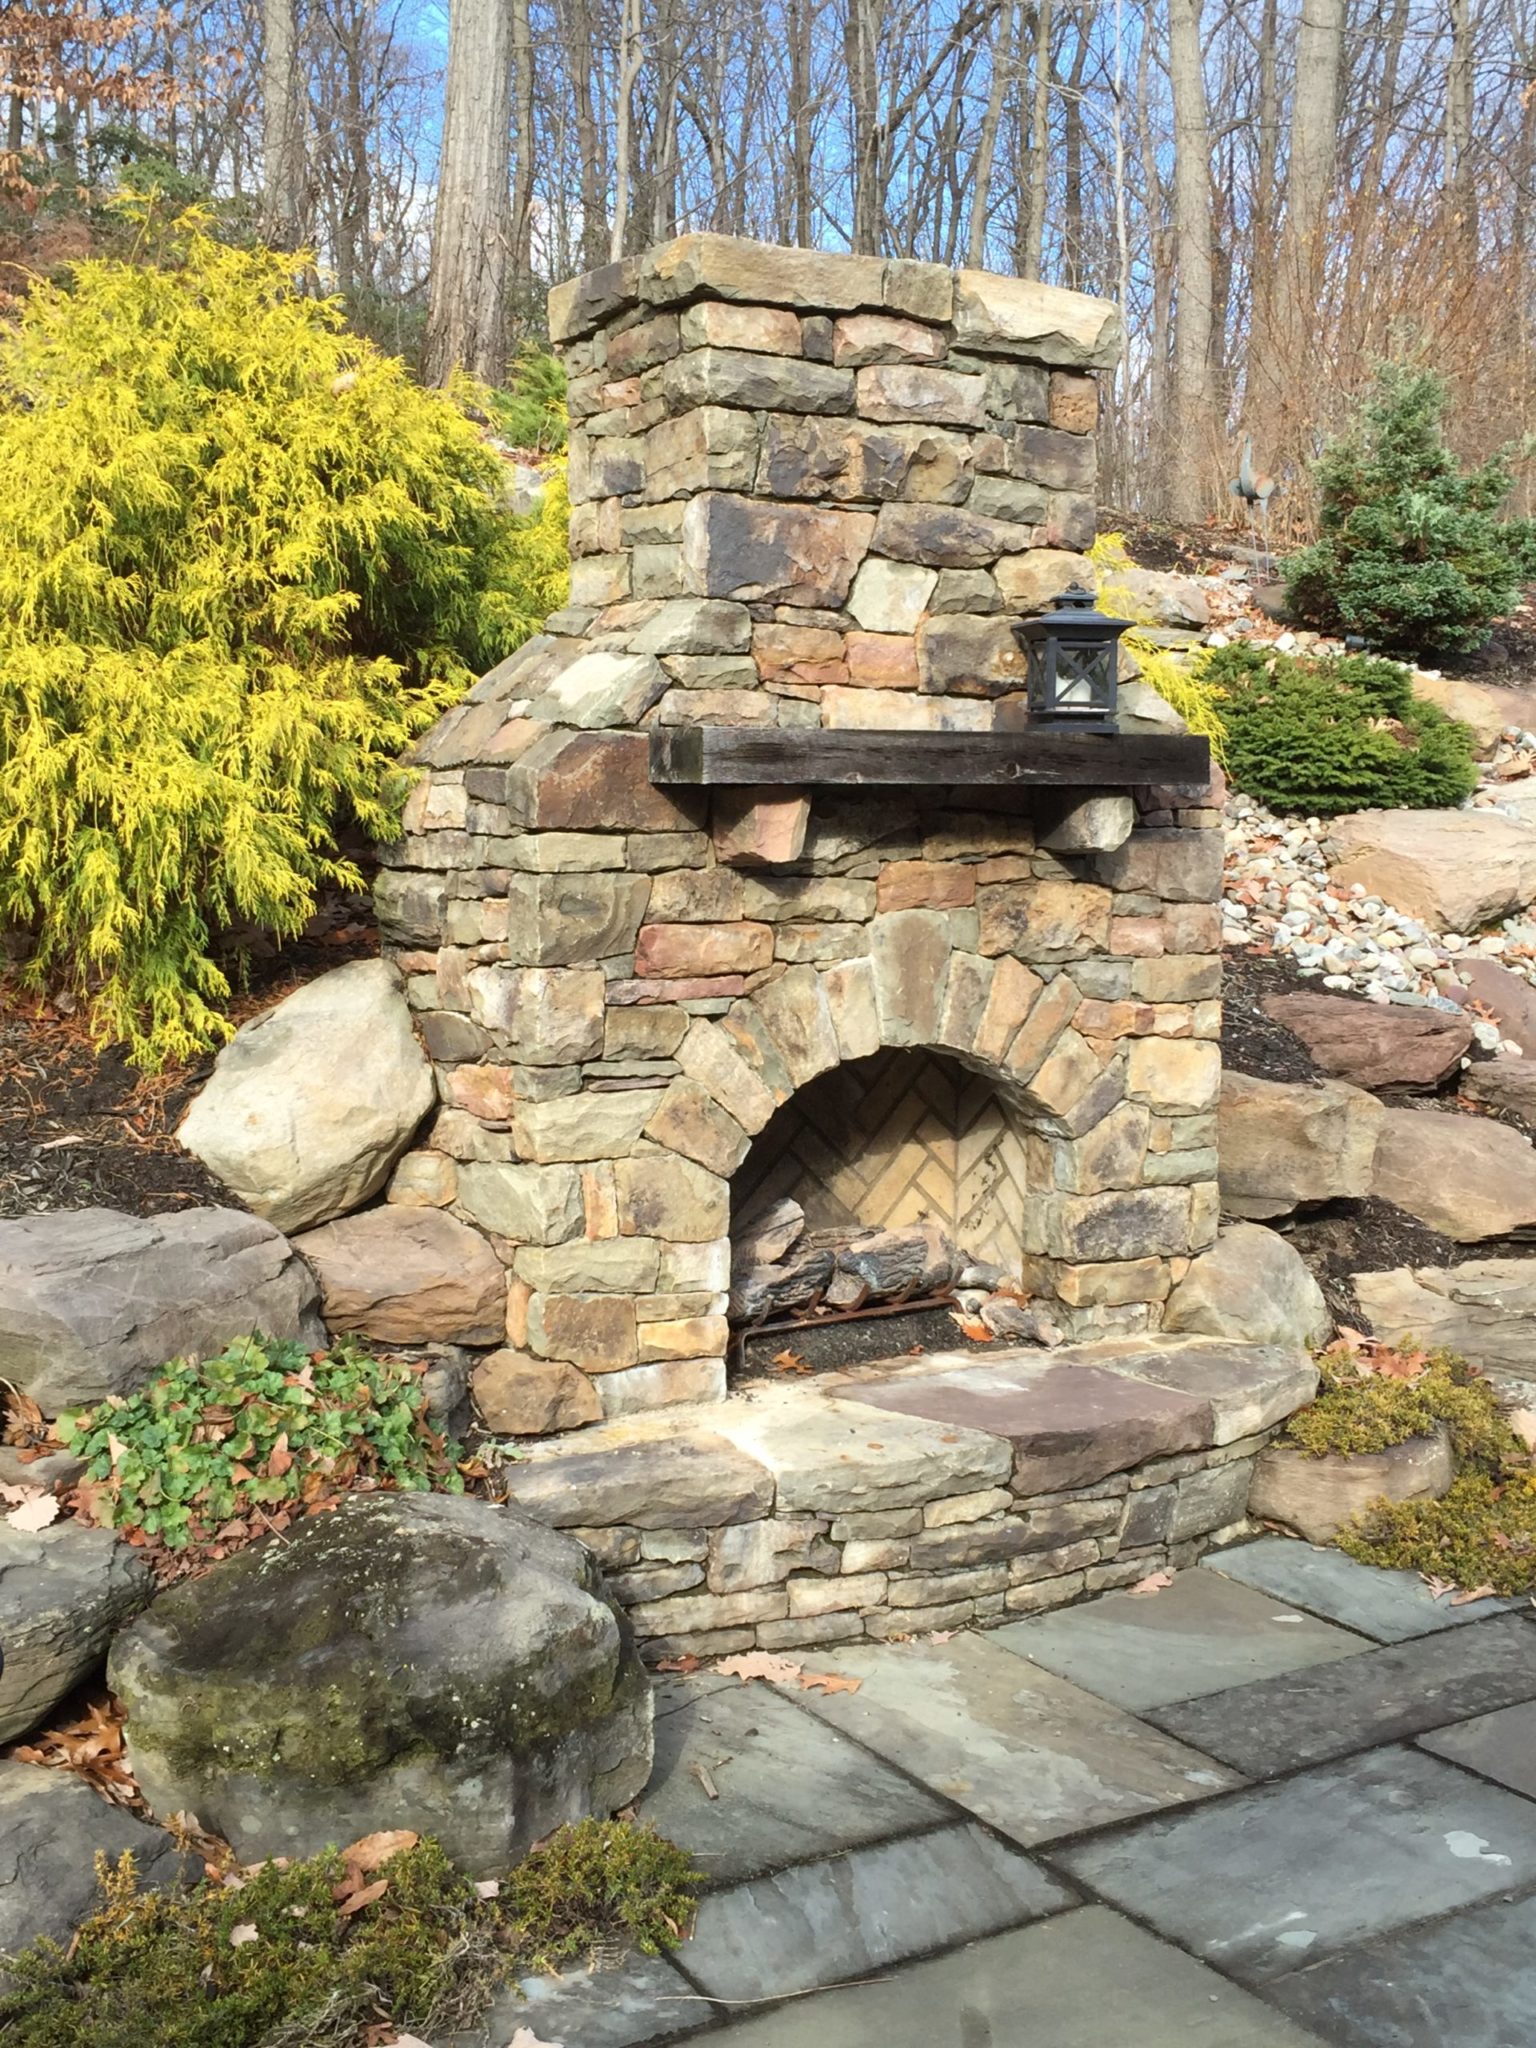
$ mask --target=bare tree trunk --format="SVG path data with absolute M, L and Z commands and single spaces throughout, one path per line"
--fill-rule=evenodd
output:
M 1174 112 L 1174 220 L 1176 299 L 1173 357 L 1174 433 L 1168 476 L 1168 505 L 1171 516 L 1187 523 L 1197 522 L 1205 512 L 1203 482 L 1211 452 L 1215 411 L 1210 358 L 1213 274 L 1209 136 L 1201 38 L 1201 0 L 1168 0 L 1169 66 Z
M 304 233 L 304 104 L 300 74 L 295 0 L 263 0 L 264 43 L 262 68 L 264 171 L 262 221 L 264 237 L 276 247 L 294 248 Z
M 871 255 L 879 252 L 883 211 L 880 172 L 879 86 L 876 60 L 879 37 L 879 0 L 846 0 L 845 57 L 848 76 L 853 188 L 852 251 Z
M 1063 232 L 1065 282 L 1074 289 L 1086 289 L 1084 193 L 1084 161 L 1085 127 L 1083 108 L 1083 83 L 1095 0 L 1081 0 L 1073 21 L 1075 47 L 1072 68 L 1064 84 L 1064 185 Z
M 1471 152 L 1474 90 L 1474 45 L 1471 0 L 1449 0 L 1451 43 L 1446 89 L 1444 125 L 1444 191 L 1452 241 L 1465 262 L 1475 253 L 1477 238 L 1476 196 Z
M 634 89 L 640 74 L 642 59 L 641 28 L 641 0 L 624 0 L 615 124 L 615 199 L 609 251 L 610 260 L 616 261 L 623 255 L 629 212 L 632 171 Z
M 512 282 L 521 307 L 532 290 L 532 198 L 535 150 L 533 48 L 529 0 L 510 0 L 511 52 L 515 125 L 510 229 Z
M 813 236 L 812 167 L 814 139 L 811 115 L 812 72 L 812 0 L 788 0 L 787 17 L 791 93 L 790 126 L 792 154 L 791 171 L 794 243 L 809 247 Z
M 1020 274 L 1027 279 L 1040 279 L 1043 263 L 1043 243 L 1049 179 L 1049 122 L 1052 73 L 1052 0 L 1036 0 L 1034 28 L 1034 70 L 1028 155 L 1027 198 Z
M 503 0 L 452 0 L 443 134 L 433 235 L 429 307 L 422 373 L 429 383 L 445 384 L 459 367 L 493 384 L 504 376 L 506 361 L 506 287 L 512 240 L 509 203 L 509 144 L 512 110 L 511 16 Z
M 980 130 L 973 172 L 973 188 L 968 228 L 967 261 L 975 269 L 984 265 L 996 146 L 1013 46 L 1014 16 L 1013 0 L 1004 0 L 998 14 L 992 54 L 992 69 L 988 99 Z

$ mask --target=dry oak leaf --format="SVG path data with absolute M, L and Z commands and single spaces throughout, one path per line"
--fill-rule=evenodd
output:
M 353 1892 L 339 1903 L 338 1909 L 341 1916 L 346 1917 L 353 1915 L 382 1897 L 388 1888 L 388 1878 L 379 1878 L 373 1883 Z
M 812 1370 L 808 1359 L 788 1347 L 771 1357 L 771 1362 L 780 1372 L 806 1373 Z
M 802 1673 L 797 1681 L 804 1690 L 819 1690 L 824 1696 L 846 1693 L 852 1694 L 861 1688 L 861 1679 L 840 1674 L 822 1673 Z
M 1130 1587 L 1129 1592 L 1134 1596 L 1149 1596 L 1164 1590 L 1174 1582 L 1174 1574 L 1167 1571 L 1159 1571 L 1148 1575 Z
M 345 1864 L 363 1874 L 371 1873 L 397 1854 L 416 1846 L 420 1838 L 417 1832 L 406 1830 L 391 1830 L 373 1833 L 362 1838 L 340 1852 Z
M 1452 1595 L 1447 1605 L 1456 1607 L 1496 1596 L 1494 1587 L 1488 1583 L 1474 1588 L 1462 1590 Z
M 712 1668 L 721 1675 L 736 1676 L 744 1683 L 758 1678 L 781 1684 L 792 1682 L 801 1676 L 802 1667 L 793 1660 L 764 1651 L 751 1651 L 718 1660 Z
M 691 1675 L 701 1669 L 703 1660 L 693 1653 L 686 1653 L 678 1657 L 658 1661 L 654 1668 L 658 1673 Z
M 1432 1574 L 1420 1574 L 1433 1599 L 1437 1601 L 1455 1590 L 1455 1582 Z
M 18 1505 L 11 1508 L 5 1518 L 7 1525 L 24 1533 L 36 1533 L 49 1526 L 58 1518 L 60 1511 L 59 1499 L 50 1491 L 37 1491 L 31 1493 Z
M 238 1947 L 260 1941 L 259 1931 L 255 1923 L 239 1923 L 231 1929 L 229 1937 L 229 1946 Z

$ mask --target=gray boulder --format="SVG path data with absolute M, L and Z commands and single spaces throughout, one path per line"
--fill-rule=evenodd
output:
M 1421 1346 L 1451 1350 L 1487 1372 L 1499 1385 L 1510 1380 L 1536 1383 L 1536 1259 L 1496 1258 L 1468 1261 L 1450 1268 L 1395 1269 L 1354 1274 L 1353 1283 L 1368 1329 L 1391 1342 L 1410 1335 Z M 1536 1384 L 1527 1391 L 1536 1399 Z
M 289 1232 L 350 1212 L 379 1191 L 435 1097 L 430 1064 L 414 1035 L 399 975 L 387 961 L 353 962 L 316 979 L 240 1029 L 219 1056 L 212 1075 L 178 1129 L 181 1142 L 253 1210 Z
M 167 1360 L 182 1355 L 208 1356 L 252 1330 L 317 1345 L 324 1341 L 315 1278 L 279 1232 L 257 1217 L 223 1207 L 143 1219 L 101 1208 L 0 1221 L 0 1375 L 34 1399 L 46 1414 L 131 1392 Z
M 126 1851 L 132 1851 L 139 1880 L 154 1889 L 201 1875 L 200 1866 L 177 1850 L 168 1834 L 105 1802 L 79 1777 L 64 1770 L 3 1759 L 0 1763 L 0 1839 L 6 1846 L 0 1861 L 0 1955 L 12 1955 L 42 1935 L 64 1944 L 77 1924 L 101 1905 L 93 1870 L 98 1850 L 114 1862 Z
M 652 1694 L 631 1638 L 586 1549 L 517 1509 L 457 1496 L 394 1493 L 349 1498 L 336 1512 L 309 1520 L 285 1542 L 253 1547 L 163 1595 L 113 1646 L 109 1681 L 128 1707 L 128 1757 L 155 1810 L 191 1809 L 246 1860 L 276 1854 L 306 1855 L 386 1826 L 435 1834 L 454 1859 L 477 1876 L 499 1873 L 558 1824 L 623 1806 L 645 1787 L 652 1758 Z
M 23 1533 L 0 1522 L 0 1647 L 5 1655 L 0 1677 L 0 1741 L 8 1741 L 38 1725 L 47 1712 L 102 1660 L 114 1632 L 145 1606 L 154 1592 L 151 1572 L 141 1556 L 111 1533 L 71 1522 L 59 1522 L 37 1533 Z
M 1383 1109 L 1372 1095 L 1342 1082 L 1280 1083 L 1229 1071 L 1222 1076 L 1218 1121 L 1219 1173 L 1222 1208 L 1228 1215 L 1251 1220 L 1284 1215 L 1300 1204 L 1368 1195 Z
M 1238 1222 L 1223 1227 L 1214 1246 L 1194 1259 L 1187 1273 L 1166 1302 L 1163 1331 L 1219 1336 L 1255 1344 L 1310 1348 L 1326 1341 L 1333 1326 L 1322 1292 L 1297 1250 L 1274 1232 L 1258 1224 Z

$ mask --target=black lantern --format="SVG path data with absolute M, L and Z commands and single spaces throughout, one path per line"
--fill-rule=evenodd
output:
M 1100 613 L 1093 593 L 1074 583 L 1057 598 L 1054 610 L 1016 622 L 1015 633 L 1026 656 L 1027 701 L 1031 722 L 1113 733 L 1117 729 L 1118 641 L 1130 622 Z

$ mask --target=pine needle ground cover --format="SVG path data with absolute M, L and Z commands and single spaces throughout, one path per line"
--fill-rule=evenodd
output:
M 473 1882 L 456 1872 L 436 1842 L 398 1830 L 304 1861 L 215 1870 L 191 1891 L 142 1892 L 127 1857 L 117 1868 L 98 1864 L 104 1905 L 79 1931 L 69 1950 L 41 1940 L 9 1963 L 9 1984 L 0 1995 L 0 2048 L 104 2048 L 108 2042 L 152 2048 L 372 2048 L 405 2032 L 435 2036 L 474 2024 L 502 1981 L 613 1947 L 656 1953 L 676 1946 L 688 1931 L 699 1879 L 686 1854 L 645 1827 L 591 1820 L 562 1828 L 501 1882 Z
M 521 643 L 566 590 L 564 492 L 551 488 L 538 515 L 517 521 L 499 507 L 500 466 L 455 397 L 416 388 L 401 362 L 345 332 L 338 305 L 294 289 L 295 258 L 221 245 L 191 216 L 166 237 L 154 262 L 84 261 L 62 285 L 38 281 L 0 340 L 0 926 L 20 941 L 32 983 L 83 994 L 101 1039 L 125 1039 L 143 1065 L 187 1057 L 227 1034 L 218 1006 L 231 991 L 218 943 L 255 926 L 285 939 L 303 930 L 321 885 L 359 886 L 357 866 L 337 848 L 343 825 L 380 841 L 394 836 L 409 780 L 400 752 L 473 678 Z

